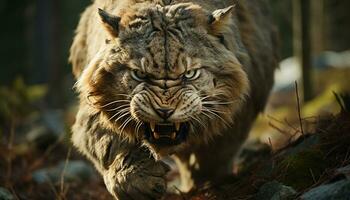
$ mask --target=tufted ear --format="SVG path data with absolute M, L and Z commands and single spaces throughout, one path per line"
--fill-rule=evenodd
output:
M 212 12 L 213 13 L 209 16 L 209 20 L 208 22 L 211 28 L 212 33 L 216 35 L 221 33 L 231 22 L 232 18 L 231 20 L 232 11 L 234 7 L 234 5 L 221 9 L 219 9 Z
M 99 8 L 98 11 L 98 13 L 104 25 L 107 30 L 112 36 L 117 37 L 119 33 L 119 26 L 120 20 L 121 18 L 117 16 L 110 14 L 103 10 Z

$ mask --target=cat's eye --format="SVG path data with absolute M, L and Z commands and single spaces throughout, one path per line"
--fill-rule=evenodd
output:
M 139 70 L 132 70 L 131 73 L 131 77 L 136 80 L 139 81 L 145 81 L 143 80 L 147 78 L 147 74 Z
M 184 75 L 184 77 L 188 80 L 194 80 L 198 78 L 200 74 L 200 70 L 198 69 L 194 69 L 192 70 L 188 70 Z

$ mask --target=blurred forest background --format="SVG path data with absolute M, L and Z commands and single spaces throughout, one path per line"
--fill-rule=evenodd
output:
M 1 25 L 0 38 L 0 58 L 1 62 L 0 79 L 0 199 L 47 199 L 48 196 L 63 199 L 105 199 L 109 198 L 100 179 L 96 177 L 96 172 L 75 151 L 71 152 L 68 140 L 70 127 L 74 120 L 76 109 L 76 98 L 72 88 L 74 81 L 68 61 L 69 49 L 80 14 L 91 1 L 88 0 L 0 0 L 0 21 Z M 265 114 L 259 117 L 251 135 L 251 140 L 259 140 L 271 144 L 273 149 L 277 149 L 284 141 L 301 134 L 282 135 L 273 135 L 279 131 L 272 122 L 283 120 L 291 124 L 298 124 L 300 110 L 296 109 L 298 103 L 301 103 L 301 116 L 308 117 L 340 112 L 339 106 L 332 92 L 347 94 L 350 90 L 348 80 L 350 76 L 350 0 L 269 0 L 273 11 L 273 18 L 280 32 L 281 58 L 281 65 L 276 74 L 276 84 Z M 90 180 L 88 184 L 84 184 L 84 190 L 79 190 L 79 195 L 74 192 L 72 188 L 81 188 L 80 182 Z M 300 94 L 300 102 L 296 102 L 295 81 L 297 81 Z M 303 120 L 306 128 L 308 122 Z M 64 182 L 70 182 L 69 186 Z M 46 184 L 48 179 L 50 184 Z

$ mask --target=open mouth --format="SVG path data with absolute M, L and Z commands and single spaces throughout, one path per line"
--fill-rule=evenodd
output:
M 168 123 L 164 124 L 148 123 L 150 124 L 146 124 L 145 134 L 146 138 L 150 143 L 155 144 L 161 146 L 166 146 L 177 145 L 185 141 L 188 134 L 188 124 L 186 123 Z

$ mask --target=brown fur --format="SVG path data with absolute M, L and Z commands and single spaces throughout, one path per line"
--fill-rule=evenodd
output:
M 129 197 L 137 199 L 147 199 L 144 194 L 155 198 L 163 193 L 152 192 L 152 188 L 160 185 L 164 188 L 164 179 L 155 178 L 152 173 L 164 175 L 164 166 L 153 158 L 147 157 L 147 153 L 135 155 L 137 151 L 151 151 L 155 159 L 173 152 L 180 167 L 184 190 L 208 180 L 214 181 L 230 173 L 231 160 L 246 137 L 252 123 L 259 112 L 263 109 L 273 82 L 273 72 L 277 64 L 276 37 L 274 29 L 269 20 L 268 9 L 264 0 L 248 0 L 237 3 L 229 0 L 215 1 L 172 1 L 168 6 L 165 0 L 96 0 L 82 15 L 71 50 L 70 60 L 73 65 L 73 72 L 77 80 L 76 88 L 80 96 L 80 110 L 73 128 L 73 142 L 96 166 L 104 177 L 108 189 L 114 197 L 123 199 Z M 157 107 L 166 107 L 176 110 L 169 120 L 173 122 L 191 122 L 191 127 L 186 142 L 166 148 L 151 144 L 145 140 L 142 127 L 143 123 L 158 122 L 162 120 L 154 111 Z M 198 79 L 184 82 L 182 73 L 199 68 L 200 74 Z M 135 160 L 152 163 L 147 169 L 148 173 L 141 170 L 133 171 L 134 167 L 145 169 L 146 165 L 132 160 L 124 165 L 125 157 L 136 156 Z M 131 70 L 137 70 L 150 76 L 145 82 L 133 79 Z M 148 178 L 140 180 L 132 177 L 132 174 L 146 173 Z M 98 8 L 105 10 L 107 18 L 98 15 Z M 141 193 L 134 192 L 133 188 L 141 189 Z M 129 181 L 134 181 L 136 185 L 130 185 Z M 234 9 L 227 7 L 236 4 Z M 144 183 L 148 187 L 141 187 Z

